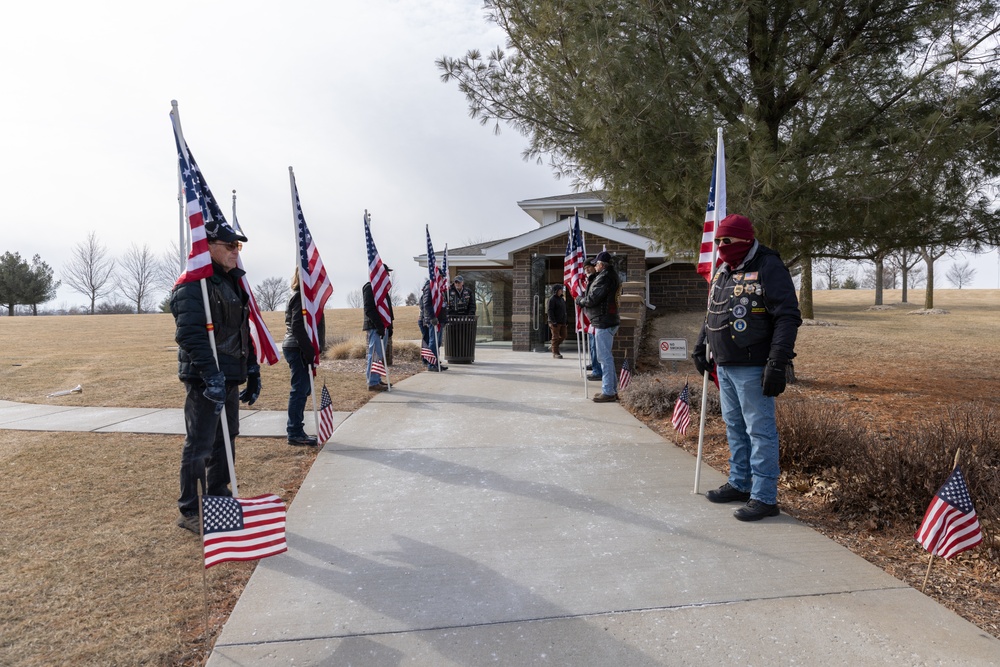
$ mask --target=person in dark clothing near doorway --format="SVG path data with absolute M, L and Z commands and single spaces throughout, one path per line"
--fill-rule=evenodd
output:
M 564 297 L 564 286 L 560 284 L 555 286 L 547 304 L 547 319 L 551 334 L 551 350 L 554 358 L 562 359 L 563 357 L 560 352 L 560 345 L 567 337 L 567 309 Z

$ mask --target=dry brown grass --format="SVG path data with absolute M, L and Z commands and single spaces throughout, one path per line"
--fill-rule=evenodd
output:
M 796 349 L 795 369 L 798 380 L 779 400 L 779 407 L 820 401 L 835 408 L 846 422 L 874 433 L 904 432 L 954 408 L 970 408 L 976 404 L 1000 409 L 1000 396 L 995 390 L 1000 384 L 1000 290 L 935 290 L 935 306 L 948 314 L 914 314 L 923 305 L 923 291 L 910 292 L 909 304 L 901 304 L 899 291 L 887 291 L 883 300 L 888 308 L 873 309 L 873 291 L 834 290 L 815 293 L 815 320 L 800 328 Z M 877 528 L 872 518 L 840 518 L 828 505 L 821 474 L 807 480 L 783 476 L 779 489 L 782 508 L 898 578 L 920 588 L 928 556 L 912 537 L 917 525 L 908 524 Z M 937 562 L 926 593 L 994 635 L 1000 637 L 1000 571 L 984 545 L 947 563 Z M 651 325 L 650 338 L 686 337 L 692 347 L 704 316 L 698 312 L 656 319 Z M 709 414 L 704 445 L 705 463 L 728 473 L 728 453 L 722 420 Z M 685 375 L 701 384 L 690 361 L 679 362 L 677 369 L 653 356 L 654 347 L 639 368 L 671 387 L 683 385 Z M 646 420 L 651 427 L 689 451 L 697 450 L 698 429 L 693 427 L 684 438 L 674 432 L 667 418 Z M 943 479 L 925 481 L 935 489 Z M 996 498 L 981 498 L 987 504 Z
M 0 664 L 13 666 L 82 665 L 198 665 L 204 660 L 204 594 L 199 540 L 175 526 L 181 436 L 0 431 L 0 504 L 3 509 L 0 537 Z M 178 377 L 171 315 L 131 315 L 0 318 L 0 399 L 63 405 L 146 407 L 180 407 L 184 398 Z M 280 438 L 238 438 L 237 462 L 242 495 L 275 492 L 290 502 L 317 454 L 313 449 L 287 446 Z M 207 570 L 212 634 L 216 636 L 253 570 L 253 563 L 229 563 Z M 318 379 L 326 382 L 337 410 L 353 411 L 371 398 L 362 375 L 364 360 L 323 361 Z M 289 384 L 286 363 L 263 368 L 264 393 L 253 408 L 285 410 Z M 345 309 L 326 311 L 328 338 L 360 338 L 361 312 Z M 415 308 L 396 308 L 395 339 L 419 339 Z M 421 369 L 398 354 L 392 372 L 393 382 Z M 264 314 L 279 344 L 284 332 L 282 312 Z M 48 393 L 82 384 L 84 393 L 49 399 Z

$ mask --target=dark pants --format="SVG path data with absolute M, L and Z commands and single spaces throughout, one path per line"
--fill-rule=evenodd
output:
M 198 515 L 198 498 L 197 481 L 202 481 L 203 495 L 222 496 L 232 496 L 229 486 L 230 478 L 220 415 L 215 414 L 215 404 L 203 396 L 204 386 L 200 381 L 195 383 L 185 381 L 187 395 L 184 408 L 186 431 L 180 466 L 180 495 L 177 506 L 183 515 Z M 239 384 L 227 382 L 225 411 L 235 459 L 235 439 L 239 432 Z
M 567 336 L 567 325 L 564 323 L 560 324 L 552 323 L 548 323 L 551 333 L 551 351 L 554 356 L 560 354 L 560 346 Z
M 306 437 L 304 426 L 304 412 L 307 400 L 311 393 L 311 387 L 309 375 L 310 371 L 308 366 L 302 359 L 299 348 L 283 348 L 283 354 L 290 368 L 290 390 L 288 404 L 288 416 L 286 426 L 287 436 L 291 438 L 301 438 Z

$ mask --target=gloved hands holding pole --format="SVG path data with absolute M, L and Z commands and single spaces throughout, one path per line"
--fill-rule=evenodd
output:
M 225 404 L 226 396 L 226 384 L 224 374 L 220 371 L 216 371 L 215 373 L 205 378 L 204 381 L 206 386 L 203 392 L 204 397 L 215 404 L 215 414 L 220 414 Z

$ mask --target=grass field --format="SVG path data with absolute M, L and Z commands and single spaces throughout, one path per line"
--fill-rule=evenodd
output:
M 0 503 L 3 529 L 0 537 L 0 664 L 21 667 L 59 664 L 92 665 L 197 665 L 204 659 L 205 603 L 199 541 L 175 526 L 180 436 L 0 431 Z M 903 419 L 933 407 L 980 399 L 997 404 L 1000 381 L 1000 292 L 993 290 L 936 290 L 936 305 L 948 315 L 908 315 L 923 304 L 923 292 L 911 292 L 911 304 L 871 311 L 871 291 L 816 292 L 816 320 L 833 326 L 805 326 L 800 330 L 796 368 L 800 382 L 791 392 L 849 401 L 881 419 Z M 64 405 L 180 407 L 184 393 L 177 379 L 172 318 L 168 315 L 0 318 L 0 399 Z M 277 492 L 291 501 L 316 454 L 274 439 L 239 438 L 237 463 L 242 494 Z M 217 632 L 245 584 L 254 564 L 229 564 L 207 570 L 210 625 Z M 336 365 L 325 362 L 321 374 L 339 407 L 361 405 L 368 397 L 361 375 L 336 371 Z M 282 410 L 287 406 L 288 372 L 284 363 L 263 370 L 264 393 L 255 408 Z M 361 313 L 347 309 L 327 311 L 329 341 L 360 335 Z M 660 335 L 683 336 L 693 345 L 700 315 L 666 318 Z M 418 338 L 415 308 L 397 308 L 396 340 Z M 283 332 L 282 313 L 267 313 L 268 323 L 279 342 Z M 79 385 L 84 393 L 49 399 L 46 394 Z M 886 292 L 885 303 L 898 303 L 899 292 Z M 693 372 L 686 361 L 677 372 Z

